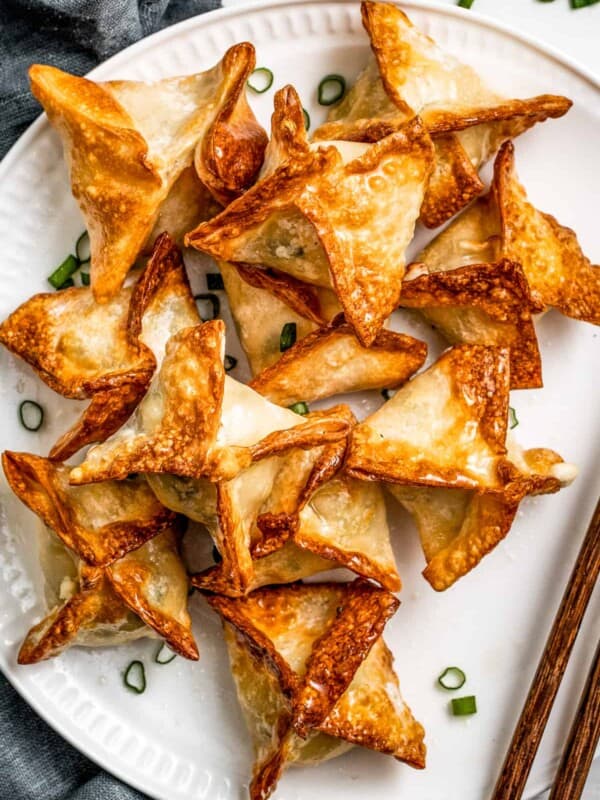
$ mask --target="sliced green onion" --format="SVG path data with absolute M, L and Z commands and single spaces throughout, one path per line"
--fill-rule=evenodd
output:
M 464 697 L 452 699 L 451 704 L 452 712 L 454 716 L 464 716 L 477 713 L 476 698 L 475 696 L 466 696 Z
M 20 403 L 18 410 L 19 419 L 23 427 L 29 431 L 38 431 L 42 426 L 44 419 L 44 408 L 36 402 L 31 400 L 25 400 Z
M 218 291 L 224 290 L 224 286 L 223 279 L 220 273 L 207 273 L 206 277 L 207 283 L 207 287 L 209 292 Z
M 395 393 L 395 391 L 387 389 L 382 389 L 381 392 L 382 397 L 387 401 L 393 397 Z
M 216 545 L 213 545 L 212 552 L 212 556 L 215 563 L 218 564 L 222 562 L 222 557 Z
M 237 366 L 238 360 L 234 357 L 230 355 L 226 354 L 224 358 L 224 367 L 226 372 L 233 370 Z
M 446 690 L 453 691 L 461 688 L 466 681 L 466 675 L 459 667 L 447 667 L 438 678 L 439 685 Z
M 329 74 L 322 79 L 318 87 L 318 101 L 320 105 L 327 106 L 331 105 L 337 102 L 344 96 L 346 88 L 346 82 L 344 77 L 338 74 Z
M 62 290 L 73 287 L 75 283 L 73 278 L 69 278 L 61 285 L 60 290 Z
M 79 263 L 77 259 L 74 255 L 70 254 L 66 258 L 48 278 L 48 282 L 56 289 L 59 290 L 73 284 L 73 281 L 69 284 L 68 282 L 72 275 L 76 272 L 79 267 Z
M 302 109 L 303 113 L 303 114 L 305 129 L 307 132 L 310 128 L 311 122 L 311 119 L 308 111 L 304 108 Z
M 80 272 L 81 282 L 83 286 L 90 286 L 90 273 L 86 271 L 81 270 Z
M 220 302 L 218 297 L 212 293 L 206 293 L 204 294 L 199 294 L 194 296 L 200 316 L 203 322 L 215 319 L 219 316 L 220 308 Z
M 458 6 L 464 8 L 469 9 L 473 6 L 474 0 L 459 0 L 458 5 Z
M 304 402 L 298 402 L 288 407 L 288 408 L 295 413 L 301 415 L 305 415 L 309 413 L 309 406 Z
M 89 236 L 86 230 L 84 231 L 77 240 L 75 248 L 76 259 L 81 263 L 87 263 L 91 257 Z
M 571 9 L 577 9 L 584 8 L 595 4 L 600 1 L 600 0 L 571 0 Z
M 175 659 L 177 654 L 170 649 L 167 644 L 163 642 L 159 647 L 155 654 L 154 658 L 154 662 L 162 665 L 170 663 Z
M 280 338 L 280 347 L 279 345 L 280 352 L 283 352 L 290 348 L 295 344 L 297 335 L 297 328 L 296 323 L 290 321 L 289 323 L 285 323 L 281 331 Z
M 146 682 L 145 669 L 143 663 L 138 660 L 133 660 L 128 666 L 124 674 L 123 679 L 124 684 L 129 690 L 138 694 L 142 694 L 146 688 Z
M 267 91 L 272 86 L 274 78 L 273 73 L 271 70 L 265 67 L 259 67 L 254 70 L 247 82 L 248 87 L 257 94 L 261 94 Z
M 515 409 L 509 406 L 509 427 L 511 430 L 515 428 L 519 425 L 519 421 L 517 417 Z

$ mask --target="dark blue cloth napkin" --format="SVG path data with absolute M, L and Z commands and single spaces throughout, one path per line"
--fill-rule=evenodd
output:
M 0 0 L 0 159 L 27 126 L 40 112 L 40 107 L 28 90 L 27 67 L 34 62 L 51 64 L 77 74 L 84 74 L 97 64 L 136 41 L 175 22 L 220 7 L 220 0 Z M 144 796 L 106 773 L 69 745 L 39 718 L 16 693 L 0 673 L 0 800 L 140 800 Z

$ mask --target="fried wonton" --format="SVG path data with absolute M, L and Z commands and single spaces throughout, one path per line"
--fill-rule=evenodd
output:
M 514 163 L 514 145 L 509 141 L 502 146 L 495 160 L 494 175 L 489 194 L 481 198 L 454 221 L 424 249 L 417 259 L 430 273 L 447 272 L 469 264 L 485 262 L 498 265 L 505 259 L 520 264 L 527 280 L 531 296 L 537 312 L 553 306 L 566 316 L 600 325 L 600 267 L 592 265 L 582 252 L 574 232 L 562 226 L 550 215 L 537 210 L 528 200 L 524 189 L 517 179 Z
M 510 389 L 536 388 L 542 386 L 542 364 L 532 314 L 539 309 L 532 300 L 526 278 L 519 264 L 502 259 L 494 264 L 472 264 L 447 271 L 427 271 L 427 267 L 418 263 L 409 268 L 403 285 L 400 303 L 402 307 L 419 309 L 423 317 L 432 324 L 452 343 L 460 343 L 492 345 L 510 348 Z
M 198 659 L 198 652 L 191 630 L 191 622 L 187 609 L 188 582 L 186 572 L 178 552 L 180 526 L 174 514 L 160 505 L 142 478 L 72 488 L 68 483 L 68 468 L 30 454 L 5 452 L 3 456 L 3 466 L 9 484 L 17 496 L 47 525 L 43 532 L 41 562 L 47 583 L 46 594 L 50 609 L 48 615 L 30 630 L 19 652 L 18 663 L 29 664 L 54 656 L 70 645 L 110 645 L 142 636 L 158 634 L 163 637 L 175 651 L 188 658 Z
M 473 69 L 442 50 L 433 40 L 418 30 L 399 7 L 388 3 L 365 2 L 361 4 L 363 24 L 369 36 L 373 53 L 369 62 L 344 100 L 331 110 L 328 121 L 315 132 L 315 140 L 340 139 L 362 141 L 375 141 L 395 131 L 414 115 L 419 115 L 434 140 L 436 162 L 421 211 L 421 221 L 428 227 L 437 227 L 463 208 L 484 189 L 477 171 L 497 150 L 504 141 L 519 135 L 537 123 L 564 115 L 573 103 L 563 96 L 544 95 L 524 100 L 508 100 L 488 88 Z
M 186 243 L 219 259 L 252 264 L 286 273 L 306 283 L 334 290 L 349 323 L 364 346 L 370 345 L 397 304 L 405 265 L 405 251 L 411 239 L 433 160 L 431 141 L 418 120 L 411 120 L 401 130 L 372 145 L 336 142 L 311 146 L 307 142 L 301 105 L 294 88 L 286 87 L 277 93 L 272 124 L 272 142 L 268 148 L 263 176 L 252 188 L 213 219 L 200 225 L 185 238 Z
M 305 447 L 345 438 L 348 428 L 347 419 L 332 417 L 326 421 L 308 422 L 293 412 L 271 404 L 251 389 L 226 375 L 223 364 L 225 327 L 220 319 L 179 331 L 169 340 L 160 372 L 155 376 L 145 397 L 127 423 L 105 442 L 90 449 L 83 463 L 70 472 L 71 483 L 79 484 L 125 477 L 132 472 L 151 473 L 169 473 L 185 477 L 224 480 L 232 477 L 255 461 L 294 447 Z
M 97 485 L 73 486 L 69 484 L 70 468 L 31 454 L 6 451 L 2 457 L 3 468 L 9 484 L 16 496 L 41 518 L 45 525 L 53 531 L 65 545 L 75 552 L 90 566 L 105 567 L 175 523 L 175 514 L 160 504 L 144 479 L 137 478 L 119 482 L 109 481 Z
M 519 495 L 507 497 L 502 493 L 481 493 L 469 490 L 405 486 L 388 483 L 388 489 L 413 516 L 417 525 L 427 565 L 422 573 L 434 589 L 442 592 L 476 566 L 509 532 L 519 505 Z M 577 471 L 573 465 L 565 464 L 560 456 L 549 449 L 534 449 L 521 452 L 514 444 L 509 443 L 509 457 L 525 477 L 524 494 L 543 494 L 553 492 L 572 483 Z
M 72 189 L 84 215 L 91 242 L 91 276 L 94 295 L 99 302 L 106 302 L 117 294 L 127 273 L 150 236 L 162 206 L 183 171 L 194 163 L 200 178 L 222 203 L 245 190 L 255 178 L 263 159 L 266 135 L 255 119 L 245 99 L 245 83 L 255 64 L 254 48 L 248 42 L 233 46 L 215 67 L 203 73 L 148 83 L 129 81 L 93 82 L 49 66 L 33 65 L 30 69 L 31 89 L 63 139 L 65 156 L 70 168 Z
M 257 591 L 242 599 L 209 596 L 209 603 L 222 617 L 231 666 L 243 712 L 254 743 L 256 758 L 250 790 L 250 800 L 261 800 L 271 795 L 283 771 L 288 765 L 316 764 L 341 754 L 355 744 L 390 755 L 416 768 L 425 766 L 424 731 L 400 695 L 398 680 L 393 670 L 392 657 L 382 638 L 383 627 L 399 605 L 394 596 L 365 582 L 357 581 L 350 584 L 328 583 L 271 588 Z

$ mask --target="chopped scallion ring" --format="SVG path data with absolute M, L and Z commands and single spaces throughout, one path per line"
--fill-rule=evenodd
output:
M 309 406 L 304 402 L 298 402 L 288 407 L 290 410 L 297 414 L 301 415 L 305 415 L 309 413 Z
M 473 6 L 474 0 L 459 0 L 458 5 L 458 6 L 464 8 L 469 9 Z
M 162 665 L 171 663 L 175 659 L 177 655 L 169 648 L 167 644 L 163 642 L 158 649 L 155 654 L 154 658 L 154 662 Z
M 68 286 L 73 285 L 73 281 L 69 284 L 68 282 L 72 275 L 76 272 L 79 267 L 79 263 L 77 259 L 74 255 L 70 254 L 66 258 L 48 278 L 48 282 L 56 289 L 59 290 Z
M 143 663 L 138 660 L 133 660 L 128 666 L 124 674 L 123 681 L 126 688 L 135 693 L 142 694 L 146 688 L 146 682 L 145 669 Z
M 44 411 L 41 405 L 34 401 L 30 400 L 25 400 L 20 403 L 18 410 L 19 419 L 22 425 L 26 430 L 35 432 L 41 428 L 44 420 Z
M 212 293 L 207 293 L 203 294 L 199 294 L 194 296 L 202 322 L 204 322 L 218 318 L 220 310 L 220 302 L 218 297 Z
M 451 700 L 451 705 L 453 716 L 465 716 L 477 713 L 476 696 L 464 696 L 466 697 L 456 698 Z
M 308 111 L 304 108 L 302 109 L 303 113 L 303 114 L 305 129 L 307 132 L 310 128 L 311 122 L 311 119 Z
M 466 676 L 464 672 L 457 667 L 447 667 L 438 678 L 439 685 L 446 690 L 453 691 L 461 688 L 466 681 Z
M 600 1 L 600 0 L 571 0 L 571 9 L 579 9 L 587 7 L 595 4 Z
M 81 282 L 83 286 L 90 286 L 90 273 L 82 270 L 80 272 Z
M 281 331 L 280 338 L 280 352 L 283 352 L 290 348 L 295 344 L 297 335 L 297 328 L 296 323 L 292 322 L 285 323 Z
M 318 101 L 320 105 L 327 106 L 331 105 L 337 102 L 344 96 L 346 88 L 346 82 L 344 77 L 338 74 L 331 74 L 324 77 L 319 84 L 318 89 Z
M 248 87 L 257 94 L 262 94 L 271 88 L 274 79 L 273 72 L 269 69 L 265 67 L 259 67 L 254 70 L 247 82 Z
M 224 358 L 224 367 L 226 372 L 233 370 L 237 366 L 238 360 L 234 357 L 230 355 L 226 354 Z
M 224 290 L 224 286 L 223 279 L 220 273 L 207 273 L 206 277 L 207 285 L 209 292 L 218 291 Z
M 519 421 L 517 417 L 515 409 L 509 406 L 509 427 L 511 430 L 515 428 L 519 425 Z
M 90 261 L 91 256 L 89 235 L 85 230 L 77 240 L 75 248 L 75 253 L 77 260 L 81 263 L 86 263 Z

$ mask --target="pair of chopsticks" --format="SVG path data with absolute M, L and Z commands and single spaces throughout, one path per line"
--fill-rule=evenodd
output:
M 600 571 L 600 504 L 599 500 L 578 556 L 515 731 L 491 800 L 520 800 L 583 618 Z M 578 800 L 581 796 L 600 735 L 600 647 L 599 643 L 551 792 L 549 800 Z

